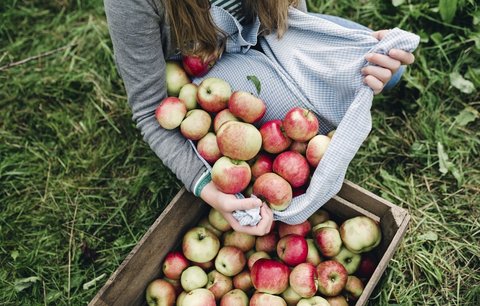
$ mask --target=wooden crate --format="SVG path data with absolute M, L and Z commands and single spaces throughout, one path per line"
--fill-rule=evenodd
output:
M 199 199 L 182 188 L 138 243 L 89 304 L 91 306 L 100 306 L 145 305 L 145 291 L 148 284 L 160 275 L 164 258 L 169 251 L 179 246 L 186 231 L 197 224 L 199 220 L 207 214 L 209 206 Z M 398 246 L 406 231 L 410 217 L 407 211 L 346 180 L 338 194 L 322 207 L 337 217 L 338 221 L 360 215 L 365 215 L 380 222 L 382 230 L 382 242 L 376 250 L 379 263 L 374 273 L 366 285 L 363 293 L 356 305 L 365 305 Z

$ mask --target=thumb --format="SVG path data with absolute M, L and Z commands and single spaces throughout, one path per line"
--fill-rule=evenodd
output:
M 238 199 L 234 201 L 232 206 L 233 210 L 247 210 L 260 207 L 262 205 L 262 201 L 260 199 L 256 198 L 246 198 L 244 199 Z

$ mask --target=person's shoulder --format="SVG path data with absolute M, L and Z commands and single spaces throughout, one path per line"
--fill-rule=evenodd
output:
M 104 0 L 104 5 L 106 10 L 120 11 L 131 10 L 143 10 L 152 11 L 159 15 L 163 15 L 164 7 L 162 0 Z

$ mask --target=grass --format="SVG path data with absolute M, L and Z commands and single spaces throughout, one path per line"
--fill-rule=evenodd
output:
M 40 57 L 0 71 L 0 280 L 0 305 L 78 305 L 88 303 L 141 237 L 181 186 L 174 176 L 149 149 L 132 122 L 123 86 L 115 70 L 102 1 L 75 1 L 7 0 L 0 3 L 0 67 L 39 55 Z M 373 108 L 373 130 L 349 168 L 348 179 L 409 210 L 412 217 L 410 228 L 370 301 L 370 305 L 480 305 L 480 169 L 478 165 L 480 154 L 479 121 L 480 95 L 480 9 L 476 1 L 382 1 L 310 1 L 309 10 L 342 16 L 378 29 L 398 26 L 421 35 L 422 43 L 416 54 L 416 63 L 408 69 L 401 84 L 391 91 L 376 97 Z M 443 8 L 457 2 L 456 9 Z

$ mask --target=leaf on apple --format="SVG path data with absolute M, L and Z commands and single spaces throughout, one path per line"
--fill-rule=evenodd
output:
M 251 81 L 255 86 L 257 91 L 257 94 L 260 95 L 261 89 L 261 84 L 259 80 L 256 76 L 252 75 L 251 76 L 247 76 L 247 80 Z

